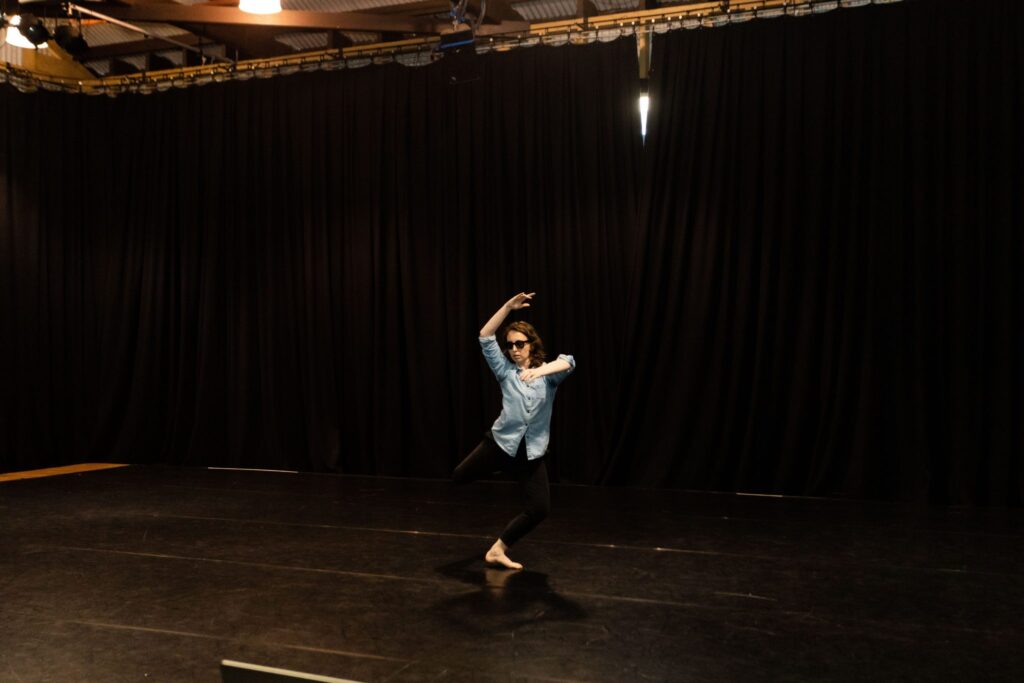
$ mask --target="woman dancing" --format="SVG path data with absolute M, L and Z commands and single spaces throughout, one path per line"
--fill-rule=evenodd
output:
M 550 509 L 549 482 L 544 458 L 549 440 L 550 419 L 557 386 L 575 367 L 575 361 L 571 355 L 563 355 L 546 364 L 543 342 L 531 324 L 522 321 L 510 323 L 502 333 L 504 350 L 499 346 L 495 334 L 510 312 L 528 307 L 535 293 L 519 293 L 507 301 L 487 322 L 478 334 L 484 357 L 499 383 L 502 393 L 502 411 L 479 445 L 466 457 L 452 474 L 456 484 L 468 483 L 499 469 L 514 477 L 520 483 L 525 499 L 525 510 L 511 521 L 485 555 L 485 562 L 522 570 L 522 564 L 512 561 L 506 553 L 510 547 L 547 517 Z

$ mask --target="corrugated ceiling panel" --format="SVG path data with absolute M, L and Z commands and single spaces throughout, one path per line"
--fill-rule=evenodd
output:
M 85 62 L 84 66 L 101 77 L 106 76 L 110 71 L 110 59 L 105 59 L 103 60 L 96 60 Z
M 576 15 L 576 0 L 529 0 L 525 2 L 512 3 L 512 7 L 525 19 L 531 21 L 546 21 L 569 17 Z M 639 0 L 591 0 L 598 11 L 603 13 L 626 11 L 640 7 Z
M 89 46 L 93 47 L 142 40 L 146 39 L 143 34 L 117 25 L 106 23 L 83 25 L 83 35 Z M 186 30 L 166 24 L 152 23 L 139 23 L 139 27 L 144 29 L 150 35 L 160 37 L 169 37 L 184 34 Z
M 342 32 L 343 35 L 351 40 L 356 45 L 378 42 L 381 40 L 381 33 L 361 32 Z
M 125 56 L 118 58 L 122 61 L 133 65 L 136 69 L 145 70 L 146 66 L 146 55 L 135 55 L 133 56 Z
M 640 4 L 638 0 L 593 0 L 595 7 L 602 12 L 618 12 L 631 10 L 640 8 Z
M 274 39 L 279 42 L 289 46 L 294 50 L 301 52 L 306 51 L 312 51 L 326 49 L 329 43 L 329 33 L 325 32 L 291 32 L 293 33 L 278 34 Z
M 275 40 L 291 47 L 298 52 L 307 52 L 328 49 L 330 37 L 328 32 L 290 32 L 276 36 Z M 381 41 L 381 35 L 377 33 L 363 32 L 340 32 L 356 45 L 373 43 Z
M 575 0 L 531 0 L 527 2 L 513 3 L 512 8 L 526 20 L 536 22 L 551 20 L 575 15 L 576 5 Z
M 180 49 L 171 50 L 156 52 L 155 54 L 168 60 L 176 66 L 182 66 L 184 63 L 184 51 Z
M 393 5 L 408 4 L 409 0 L 282 0 L 282 8 L 290 10 L 325 12 L 350 12 Z

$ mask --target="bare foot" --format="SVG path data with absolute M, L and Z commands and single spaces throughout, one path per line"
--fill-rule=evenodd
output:
M 506 554 L 508 547 L 504 542 L 499 539 L 495 543 L 487 552 L 485 556 L 485 561 L 490 564 L 497 564 L 507 568 L 519 570 L 523 569 L 523 565 L 517 562 L 512 561 Z

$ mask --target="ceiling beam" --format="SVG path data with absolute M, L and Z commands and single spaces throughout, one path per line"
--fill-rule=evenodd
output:
M 78 57 L 79 61 L 89 61 L 119 57 L 173 49 L 174 45 L 166 41 L 155 38 L 120 43 L 116 43 L 89 48 Z M 190 33 L 182 33 L 171 37 L 174 41 L 198 47 L 201 41 L 198 37 Z
M 475 35 L 480 36 L 495 36 L 508 33 L 528 33 L 531 29 L 531 25 L 529 22 L 521 21 L 505 21 L 495 24 L 484 24 L 477 30 Z
M 424 0 L 417 2 L 412 2 L 369 8 L 366 10 L 374 14 L 385 15 L 407 15 L 418 16 L 442 14 L 447 13 L 450 8 L 450 2 L 447 0 Z
M 225 45 L 229 57 L 234 58 L 236 50 L 240 59 L 250 59 L 274 57 L 293 54 L 294 50 L 289 46 L 275 40 L 275 36 L 281 31 L 268 27 L 220 25 L 208 25 L 183 23 L 179 26 L 201 37 L 206 44 L 215 43 Z
M 232 7 L 197 5 L 190 6 L 167 3 L 127 6 L 104 3 L 90 3 L 89 8 L 123 21 L 170 23 L 175 24 L 209 24 L 274 27 L 282 29 L 307 29 L 434 34 L 438 33 L 447 25 L 432 18 L 400 17 L 391 17 L 374 14 L 345 12 L 337 13 L 284 10 L 273 15 L 260 15 L 247 13 Z

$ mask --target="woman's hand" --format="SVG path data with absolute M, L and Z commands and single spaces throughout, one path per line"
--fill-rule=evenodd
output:
M 559 358 L 553 361 L 544 363 L 540 366 L 521 370 L 519 376 L 522 381 L 527 382 L 549 375 L 552 375 L 572 369 L 573 366 L 567 361 L 562 358 Z
M 535 368 L 528 368 L 521 371 L 519 375 L 520 379 L 525 382 L 529 382 L 535 379 L 537 379 L 547 374 L 546 372 L 542 372 L 543 366 Z
M 510 299 L 505 303 L 505 308 L 509 310 L 517 310 L 531 306 L 528 302 L 535 296 L 535 293 L 525 293 L 521 292 Z
M 510 299 L 498 309 L 495 313 L 480 330 L 479 337 L 486 337 L 495 335 L 503 322 L 510 312 L 531 306 L 528 302 L 534 297 L 535 293 L 527 293 L 521 292 Z

